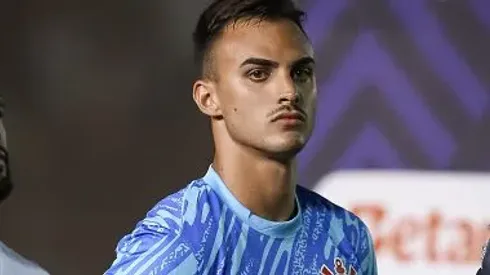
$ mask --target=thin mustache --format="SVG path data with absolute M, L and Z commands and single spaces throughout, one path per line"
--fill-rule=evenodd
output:
M 268 117 L 272 117 L 279 113 L 280 113 L 284 111 L 297 111 L 301 113 L 304 117 L 307 117 L 306 113 L 300 108 L 298 106 L 290 105 L 281 105 L 280 107 L 272 111 L 268 114 Z

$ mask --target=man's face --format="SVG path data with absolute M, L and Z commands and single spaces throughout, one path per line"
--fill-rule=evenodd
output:
M 311 45 L 298 26 L 289 20 L 263 21 L 252 20 L 248 22 L 238 22 L 227 27 L 222 35 L 213 46 L 212 53 L 213 64 L 216 76 L 215 85 L 223 120 L 229 135 L 237 142 L 274 156 L 290 158 L 300 151 L 310 136 L 314 122 L 316 98 L 316 83 L 314 71 L 313 52 Z
M 12 184 L 9 177 L 7 147 L 6 132 L 3 124 L 4 104 L 3 98 L 0 95 L 0 202 L 8 196 L 12 188 Z

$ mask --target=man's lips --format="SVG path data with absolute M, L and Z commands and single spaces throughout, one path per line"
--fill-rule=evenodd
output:
M 306 117 L 302 112 L 298 111 L 284 111 L 279 113 L 273 117 L 272 122 L 278 121 L 281 120 L 293 120 L 304 122 L 306 121 Z

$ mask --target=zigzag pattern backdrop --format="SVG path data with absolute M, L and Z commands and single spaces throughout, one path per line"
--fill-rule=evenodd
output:
M 308 15 L 306 27 L 316 51 L 318 86 L 318 109 L 316 127 L 312 137 L 300 156 L 300 171 L 305 185 L 313 184 L 328 171 L 334 169 L 365 168 L 406 168 L 410 169 L 490 171 L 490 1 L 483 0 L 310 0 L 307 6 Z

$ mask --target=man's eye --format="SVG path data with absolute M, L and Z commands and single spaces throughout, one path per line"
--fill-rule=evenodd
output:
M 262 69 L 254 69 L 250 71 L 249 71 L 247 75 L 253 81 L 258 82 L 267 80 L 267 79 L 270 75 L 271 74 L 267 71 Z
M 293 78 L 301 82 L 305 82 L 309 80 L 313 75 L 313 69 L 305 67 L 306 68 L 299 68 L 294 70 L 293 73 Z

